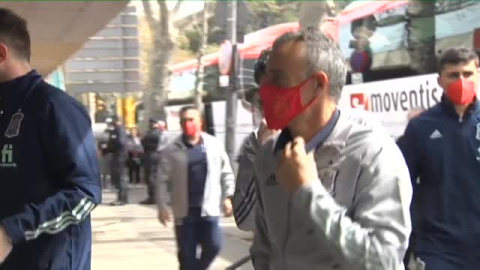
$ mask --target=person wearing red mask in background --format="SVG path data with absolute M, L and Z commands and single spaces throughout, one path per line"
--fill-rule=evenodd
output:
M 342 92 L 346 77 L 346 64 L 338 44 L 319 30 L 309 28 L 300 32 L 289 32 L 276 39 L 267 66 L 267 71 L 260 87 L 260 92 L 265 118 L 269 128 L 282 130 L 280 134 L 265 143 L 256 156 L 257 187 L 256 226 L 254 241 L 251 250 L 252 260 L 256 270 L 282 269 L 287 270 L 319 270 L 328 269 L 349 270 L 380 269 L 397 270 L 401 268 L 411 230 L 410 214 L 409 210 L 412 193 L 408 169 L 400 151 L 392 138 L 370 113 L 356 109 L 338 108 L 337 104 Z
M 440 103 L 422 113 L 410 121 L 404 134 L 398 142 L 408 165 L 414 190 L 413 211 L 413 232 L 410 247 L 413 251 L 414 263 L 428 270 L 471 270 L 480 268 L 480 105 L 477 97 L 478 91 L 478 76 L 479 58 L 473 50 L 464 48 L 453 48 L 444 52 L 438 60 L 438 83 L 445 91 Z
M 247 99 L 251 104 L 253 110 L 252 117 L 252 122 L 258 126 L 244 141 L 238 159 L 238 170 L 236 178 L 235 191 L 233 199 L 233 213 L 237 227 L 241 230 L 254 232 L 255 226 L 256 184 L 255 185 L 256 178 L 254 170 L 255 158 L 256 151 L 266 140 L 279 132 L 276 130 L 269 130 L 263 117 L 259 92 L 258 88 L 250 91 L 254 93 L 248 93 Z M 267 49 L 261 53 L 255 65 L 254 72 L 254 78 L 257 85 L 260 85 L 266 68 L 266 64 L 271 50 Z
M 219 224 L 219 218 L 223 209 L 225 216 L 232 216 L 232 204 L 231 200 L 234 192 L 234 176 L 229 159 L 220 141 L 214 137 L 202 131 L 201 113 L 194 106 L 185 106 L 180 111 L 180 123 L 183 134 L 168 143 L 161 152 L 157 178 L 158 184 L 158 219 L 165 227 L 170 218 L 170 214 L 167 205 L 168 198 L 167 189 L 167 182 L 171 182 L 172 189 L 171 194 L 171 204 L 173 212 L 178 253 L 178 258 L 181 270 L 199 269 L 203 270 L 208 268 L 220 251 L 222 240 L 222 234 Z M 202 252 L 200 258 L 197 257 L 197 246 L 201 247 Z

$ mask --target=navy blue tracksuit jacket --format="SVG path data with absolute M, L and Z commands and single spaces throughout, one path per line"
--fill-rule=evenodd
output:
M 101 200 L 101 192 L 100 177 L 94 137 L 91 128 L 91 120 L 82 105 L 66 94 L 43 81 L 38 73 L 32 71 L 26 75 L 0 85 L 0 110 L 4 112 L 0 117 L 0 225 L 5 228 L 13 243 L 13 250 L 0 269 L 5 270 L 37 270 L 42 269 L 90 270 L 92 239 L 90 213 Z
M 411 244 L 417 255 L 426 262 L 427 270 L 480 269 L 480 103 L 475 101 L 461 120 L 457 114 L 452 103 L 443 97 L 441 102 L 412 120 L 407 127 L 404 136 L 399 139 L 398 144 L 403 153 L 409 168 L 414 188 L 413 215 L 413 240 Z

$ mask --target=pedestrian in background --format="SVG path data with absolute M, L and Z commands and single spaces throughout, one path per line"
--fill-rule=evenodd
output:
M 110 125 L 107 152 L 111 154 L 110 167 L 111 179 L 112 183 L 117 189 L 117 200 L 111 203 L 111 205 L 124 205 L 128 203 L 128 188 L 127 167 L 126 165 L 128 157 L 128 139 L 126 131 L 121 120 L 118 116 L 114 116 Z
M 403 153 L 408 165 L 414 192 L 414 199 L 412 204 L 413 216 L 413 231 L 410 243 L 413 267 L 423 267 L 427 270 L 438 270 L 463 269 L 468 270 L 479 269 L 480 261 L 480 191 L 480 106 L 478 99 L 478 77 L 479 59 L 474 50 L 465 48 L 452 48 L 445 51 L 438 59 L 438 81 L 444 92 L 440 103 L 418 115 L 410 121 L 403 136 L 399 139 L 398 144 Z
M 143 153 L 143 148 L 141 142 L 140 134 L 137 128 L 132 128 L 128 139 L 128 160 L 127 162 L 129 178 L 129 183 L 134 184 L 139 184 L 141 181 L 141 173 Z
M 156 200 L 155 191 L 156 193 L 155 187 L 156 177 L 159 158 L 159 154 L 158 151 L 160 143 L 161 133 L 160 129 L 158 127 L 158 121 L 152 117 L 149 121 L 149 129 L 143 138 L 141 142 L 144 150 L 144 155 L 143 160 L 145 181 L 147 185 L 147 198 L 140 203 L 145 204 L 155 204 Z
M 179 111 L 180 123 L 183 133 L 165 146 L 161 152 L 158 174 L 158 210 L 159 220 L 164 226 L 170 219 L 170 213 L 168 203 L 167 185 L 170 181 L 172 185 L 171 199 L 178 253 L 178 258 L 181 270 L 203 270 L 207 269 L 219 253 L 222 245 L 222 231 L 218 223 L 223 209 L 224 216 L 232 216 L 232 198 L 234 191 L 234 177 L 230 162 L 221 142 L 214 137 L 202 131 L 202 121 L 201 113 L 194 106 L 186 106 Z M 197 256 L 197 246 L 201 246 L 201 256 Z
M 238 163 L 239 165 L 236 180 L 234 197 L 233 198 L 233 212 L 235 219 L 238 228 L 245 231 L 254 231 L 255 227 L 255 207 L 257 199 L 256 190 L 256 177 L 254 169 L 254 165 L 256 161 L 255 157 L 258 149 L 271 137 L 279 132 L 274 130 L 269 130 L 263 117 L 263 110 L 261 106 L 259 88 L 252 90 L 253 93 L 249 94 L 249 101 L 252 107 L 252 123 L 259 122 L 258 128 L 251 133 L 245 140 L 238 156 Z M 255 65 L 254 74 L 254 78 L 257 85 L 261 85 L 262 78 L 265 72 L 266 66 L 271 49 L 263 50 Z

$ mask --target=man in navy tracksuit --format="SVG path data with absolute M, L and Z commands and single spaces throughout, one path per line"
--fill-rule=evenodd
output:
M 30 39 L 25 21 L 7 9 L 0 8 L 0 270 L 35 270 L 39 269 L 86 270 L 90 269 L 92 236 L 91 231 L 90 213 L 101 200 L 100 178 L 95 143 L 88 114 L 80 104 L 60 90 L 44 82 L 39 74 L 30 68 Z
M 407 127 L 404 136 L 400 138 L 398 143 L 408 164 L 414 189 L 413 214 L 413 230 L 411 247 L 417 260 L 415 264 L 428 270 L 469 270 L 480 269 L 480 104 L 478 100 L 478 75 L 479 59 L 473 50 L 462 48 L 448 49 L 439 59 L 439 84 L 445 91 L 440 103 L 411 120 Z

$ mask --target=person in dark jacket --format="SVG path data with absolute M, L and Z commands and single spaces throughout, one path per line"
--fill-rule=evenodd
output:
M 140 171 L 142 164 L 143 148 L 141 144 L 140 134 L 136 128 L 132 128 L 130 133 L 128 137 L 128 159 L 127 164 L 128 168 L 129 182 L 132 184 L 138 184 L 141 182 L 140 177 Z
M 110 165 L 111 177 L 112 184 L 117 188 L 118 193 L 117 200 L 113 202 L 112 201 L 112 205 L 124 205 L 128 203 L 128 183 L 126 165 L 128 158 L 128 138 L 124 127 L 121 120 L 118 116 L 113 116 L 111 125 L 109 129 L 109 138 L 108 142 L 107 151 L 112 154 L 111 159 Z
M 30 38 L 26 21 L 8 9 L 0 8 L 0 270 L 56 269 L 69 270 L 87 270 L 91 268 L 91 253 L 92 237 L 90 213 L 101 201 L 101 187 L 96 145 L 89 116 L 82 105 L 64 92 L 46 83 L 38 73 L 30 67 Z
M 258 87 L 257 89 L 252 89 L 247 98 L 252 107 L 253 111 L 252 115 L 253 117 L 252 122 L 258 127 L 244 140 L 238 158 L 238 162 L 239 166 L 236 178 L 235 193 L 232 201 L 233 205 L 233 212 L 236 224 L 239 229 L 246 231 L 255 231 L 255 224 L 256 186 L 255 184 L 256 178 L 254 171 L 255 157 L 257 151 L 267 139 L 275 135 L 278 131 L 268 129 L 265 120 L 264 122 Z M 254 66 L 254 78 L 257 85 L 260 85 L 264 74 L 271 49 L 263 50 Z
M 160 141 L 161 136 L 161 132 L 158 128 L 158 121 L 152 118 L 149 122 L 150 128 L 145 135 L 141 142 L 144 150 L 144 171 L 145 179 L 147 186 L 147 191 L 148 195 L 147 199 L 141 202 L 143 204 L 156 204 L 155 195 L 155 189 L 156 175 L 158 164 L 159 156 L 158 149 Z
M 479 269 L 480 259 L 480 196 L 480 107 L 478 99 L 478 76 L 479 58 L 473 50 L 464 48 L 454 48 L 445 51 L 438 60 L 439 85 L 445 90 L 440 103 L 422 113 L 410 121 L 403 136 L 397 141 L 403 153 L 409 169 L 414 190 L 412 209 L 413 232 L 410 247 L 413 252 L 413 264 L 429 270 L 468 270 Z

